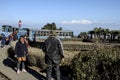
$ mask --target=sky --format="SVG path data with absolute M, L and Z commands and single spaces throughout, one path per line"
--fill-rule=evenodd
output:
M 62 27 L 64 31 L 65 30 L 72 30 L 76 36 L 77 35 L 81 32 L 88 31 L 89 31 L 96 27 L 108 28 L 112 30 L 120 30 L 120 0 L 0 0 L 0 25 L 2 25 L 6 24 L 7 25 L 18 26 L 18 21 L 21 20 L 22 22 L 22 27 L 26 27 L 39 29 L 48 23 L 52 23 L 52 22 L 56 23 L 57 27 Z

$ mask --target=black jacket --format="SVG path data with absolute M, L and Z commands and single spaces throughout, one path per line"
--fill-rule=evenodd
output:
M 19 41 L 16 43 L 15 50 L 15 55 L 17 55 L 17 57 L 22 57 L 26 56 L 27 52 L 28 54 L 28 49 L 26 43 L 24 43 L 24 44 Z
M 2 36 L 0 36 L 0 42 L 2 40 Z
M 48 63 L 50 59 L 54 64 L 59 64 L 60 63 L 62 58 L 64 57 L 63 54 L 63 48 L 60 40 L 55 37 L 49 37 L 49 38 L 45 40 L 44 45 L 45 45 L 43 51 L 44 49 L 45 55 L 45 61 L 48 65 L 50 63 Z

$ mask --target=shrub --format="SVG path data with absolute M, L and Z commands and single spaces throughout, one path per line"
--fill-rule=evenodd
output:
M 29 55 L 27 57 L 27 65 L 32 66 L 38 67 L 42 70 L 46 68 L 45 59 L 44 60 L 45 53 L 41 50 L 43 49 L 37 48 L 32 47 L 28 49 Z M 64 51 L 64 56 L 66 57 L 62 60 L 60 65 L 63 66 L 68 65 L 72 62 L 71 61 L 76 54 L 78 54 L 78 51 Z M 16 58 L 14 56 L 14 51 L 16 42 L 13 42 L 12 45 L 13 46 L 8 49 L 8 56 L 13 59 L 16 60 Z
M 79 54 L 75 56 L 70 65 L 70 71 L 71 71 L 69 75 L 70 79 L 73 80 L 119 80 L 120 78 L 120 68 L 119 70 L 120 66 L 120 51 L 119 49 L 109 48 L 100 48 L 98 49 L 97 49 L 93 51 L 83 51 L 79 53 Z
M 15 59 L 14 54 L 14 49 L 15 48 L 11 47 L 9 49 L 8 47 L 7 54 L 7 55 L 13 59 Z
M 28 65 L 31 66 L 35 66 L 40 68 L 41 70 L 46 68 L 46 64 L 45 63 L 44 58 L 41 57 L 37 55 L 30 54 L 30 56 L 29 54 L 27 60 L 28 58 Z

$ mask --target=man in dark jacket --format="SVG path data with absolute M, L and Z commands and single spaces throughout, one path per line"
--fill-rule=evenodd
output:
M 17 32 L 16 30 L 13 34 L 13 39 L 14 41 L 18 40 L 18 37 Z
M 22 61 L 22 72 L 26 72 L 25 67 L 26 56 L 28 53 L 28 49 L 24 39 L 24 36 L 21 36 L 19 41 L 16 43 L 15 50 L 15 58 L 16 56 L 18 60 L 17 67 L 17 72 L 19 75 L 20 71 L 20 65 Z
M 43 50 L 45 53 L 45 62 L 47 65 L 47 69 L 46 76 L 47 80 L 51 80 L 52 68 L 56 69 L 55 70 L 56 75 L 56 79 L 54 80 L 60 80 L 60 72 L 59 65 L 61 61 L 61 60 L 64 56 L 63 55 L 63 48 L 61 42 L 57 37 L 56 39 L 56 32 L 55 31 L 51 31 L 51 34 L 48 39 L 46 39 L 44 43 L 45 43 L 45 46 Z

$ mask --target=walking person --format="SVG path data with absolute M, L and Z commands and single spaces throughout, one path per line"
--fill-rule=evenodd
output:
M 20 71 L 21 67 L 20 69 L 21 66 L 19 65 L 22 64 L 22 72 L 26 72 L 25 65 L 26 60 L 26 56 L 28 53 L 28 49 L 24 39 L 24 36 L 21 36 L 19 40 L 16 44 L 15 49 L 15 58 L 16 56 L 18 60 L 17 67 L 17 72 L 19 75 Z
M 47 65 L 46 80 L 51 80 L 52 72 L 52 68 L 54 68 L 55 72 L 55 77 L 56 75 L 55 79 L 56 78 L 55 80 L 61 80 L 60 77 L 60 72 L 59 65 L 61 61 L 64 56 L 63 55 L 63 48 L 61 42 L 57 37 L 56 39 L 56 31 L 52 31 L 49 33 L 51 33 L 48 39 L 45 40 L 43 50 L 45 53 L 45 62 Z
M 16 30 L 13 34 L 13 39 L 14 41 L 18 40 L 18 37 L 17 32 Z
M 2 48 L 4 48 L 6 43 L 6 40 L 5 35 L 2 35 L 1 47 Z

